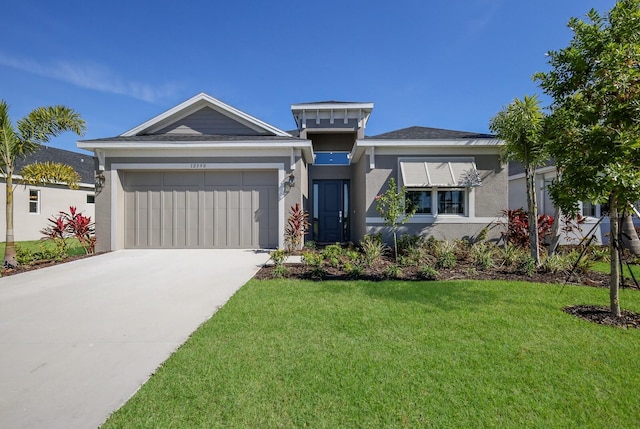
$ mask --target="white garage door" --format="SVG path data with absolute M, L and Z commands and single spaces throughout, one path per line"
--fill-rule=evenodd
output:
M 276 171 L 267 171 L 139 172 L 124 173 L 123 182 L 125 194 L 124 215 L 126 248 L 269 248 L 278 246 L 278 198 L 277 175 Z

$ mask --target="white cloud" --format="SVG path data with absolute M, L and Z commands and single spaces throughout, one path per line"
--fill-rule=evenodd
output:
M 178 88 L 174 85 L 168 84 L 156 87 L 144 83 L 123 79 L 106 66 L 97 63 L 87 62 L 54 61 L 49 63 L 40 62 L 25 58 L 11 57 L 0 52 L 0 64 L 9 67 L 37 75 L 69 83 L 76 86 L 95 90 L 103 92 L 123 95 L 149 102 L 155 102 L 159 100 L 172 97 Z

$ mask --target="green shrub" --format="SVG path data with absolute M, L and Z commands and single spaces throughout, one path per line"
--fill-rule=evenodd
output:
M 554 253 L 556 254 L 550 256 L 546 256 L 543 260 L 541 266 L 542 271 L 555 274 L 571 270 L 571 260 L 566 256 L 562 255 L 558 253 Z
M 343 268 L 348 276 L 356 278 L 362 275 L 364 271 L 362 264 L 357 261 L 352 261 L 354 262 L 346 261 Z
M 400 267 L 394 264 L 390 264 L 386 269 L 385 272 L 385 276 L 388 278 L 400 278 L 402 275 L 402 271 Z
M 583 255 L 580 259 L 580 252 L 576 250 L 573 250 L 567 254 L 566 257 L 568 264 L 568 270 L 574 269 L 574 273 L 584 273 L 589 271 L 592 269 L 594 262 L 587 254 Z
M 530 254 L 526 253 L 521 253 L 516 263 L 516 269 L 518 273 L 525 275 L 529 277 L 532 277 L 536 271 L 536 262 L 534 258 Z
M 65 242 L 62 238 L 58 240 L 54 240 L 54 245 L 49 245 L 45 243 L 41 243 L 38 245 L 39 249 L 39 252 L 37 252 L 36 256 L 38 260 L 48 260 L 59 261 L 65 259 L 68 255 L 67 247 Z
M 386 248 L 386 246 L 382 240 L 381 234 L 376 234 L 374 235 L 365 235 L 360 243 L 360 246 L 362 250 L 366 264 L 370 266 L 381 258 Z
M 340 259 L 343 254 L 343 249 L 340 244 L 336 243 L 331 245 L 326 246 L 322 253 L 323 258 L 327 260 L 328 264 L 333 267 L 338 268 L 340 265 Z
M 437 280 L 439 276 L 439 275 L 438 271 L 434 268 L 428 265 L 425 265 L 420 268 L 418 274 L 421 279 L 428 280 Z
M 600 246 L 590 246 L 588 251 L 586 253 L 590 255 L 590 256 L 593 261 L 604 262 L 610 262 L 610 250 L 608 247 Z
M 457 263 L 457 259 L 455 253 L 455 245 L 446 241 L 441 241 L 435 248 L 436 268 L 445 269 L 450 269 L 455 267 Z
M 282 264 L 275 266 L 273 272 L 273 276 L 277 278 L 282 278 L 287 277 L 289 273 L 289 269 L 286 265 Z
M 518 261 L 522 258 L 526 251 L 518 247 L 511 243 L 506 243 L 500 250 L 498 256 L 502 261 L 502 265 L 508 267 L 513 267 L 517 265 Z
M 271 251 L 270 254 L 270 258 L 274 263 L 276 267 L 281 266 L 283 266 L 287 256 L 286 251 L 283 249 L 276 249 L 278 250 Z
M 398 251 L 399 255 L 406 255 L 412 251 L 415 251 L 415 249 L 422 249 L 425 244 L 424 236 L 404 234 L 398 239 Z
M 34 252 L 29 249 L 18 244 L 15 245 L 16 257 L 16 261 L 21 265 L 29 265 L 37 260 L 35 256 Z
M 316 243 L 316 242 L 311 240 L 309 241 L 305 241 L 304 245 L 304 249 L 309 250 L 314 250 L 317 248 Z
M 324 260 L 323 255 L 313 251 L 305 251 L 302 256 L 302 260 L 303 264 L 307 267 L 308 272 L 314 277 L 323 277 L 325 273 L 324 266 Z
M 474 264 L 478 269 L 483 270 L 488 270 L 494 266 L 494 251 L 493 247 L 489 244 L 484 242 L 473 244 L 470 249 L 470 254 Z

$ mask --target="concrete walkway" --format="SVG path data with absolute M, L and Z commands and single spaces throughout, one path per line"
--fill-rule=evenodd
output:
M 0 279 L 0 428 L 91 428 L 99 426 L 114 411 L 127 401 L 169 355 L 238 290 L 269 258 L 268 253 L 248 250 L 130 250 L 110 253 Z

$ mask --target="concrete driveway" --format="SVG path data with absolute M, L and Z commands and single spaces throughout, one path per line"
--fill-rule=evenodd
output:
M 0 428 L 96 428 L 114 411 L 127 401 L 169 355 L 238 290 L 269 258 L 268 253 L 248 250 L 129 250 L 119 251 L 0 279 Z

